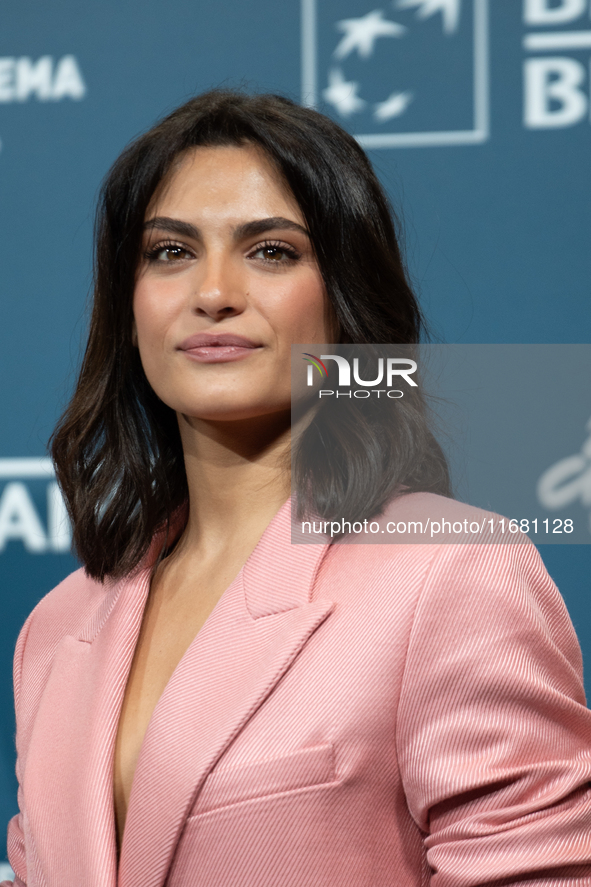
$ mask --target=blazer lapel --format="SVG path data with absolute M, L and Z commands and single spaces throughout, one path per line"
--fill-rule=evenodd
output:
M 100 605 L 78 636 L 65 636 L 55 654 L 51 671 L 36 718 L 27 759 L 24 787 L 25 803 L 45 881 L 49 884 L 98 884 L 115 887 L 117 880 L 117 867 L 113 797 L 113 756 L 118 720 L 127 679 L 138 635 L 149 586 L 149 569 L 144 569 L 134 576 L 108 588 Z M 65 835 L 69 850 L 58 852 L 64 845 Z
M 309 602 L 310 586 L 328 545 L 292 545 L 290 534 L 290 502 L 279 511 L 234 583 L 227 590 L 179 664 L 155 710 L 140 753 L 130 799 L 119 868 L 119 887 L 159 887 L 165 880 L 187 815 L 203 782 L 224 751 L 263 702 L 310 637 L 334 607 L 331 601 Z

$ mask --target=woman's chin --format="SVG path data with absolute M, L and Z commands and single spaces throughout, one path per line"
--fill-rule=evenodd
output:
M 259 421 L 265 424 L 275 415 L 278 419 L 291 416 L 291 403 L 280 405 L 256 404 L 221 404 L 217 404 L 196 408 L 195 407 L 176 412 L 186 423 L 194 427 L 201 423 L 213 424 L 251 421 L 254 422 Z

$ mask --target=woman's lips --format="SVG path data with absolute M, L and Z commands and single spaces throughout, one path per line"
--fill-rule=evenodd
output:
M 251 354 L 256 349 L 252 347 L 226 346 L 199 346 L 191 349 L 183 349 L 189 358 L 198 362 L 205 363 L 215 363 L 239 360 Z
M 183 341 L 179 346 L 179 350 L 184 351 L 189 358 L 195 361 L 203 363 L 219 363 L 239 360 L 251 354 L 261 347 L 245 337 L 227 334 L 214 336 L 206 334 L 196 334 Z

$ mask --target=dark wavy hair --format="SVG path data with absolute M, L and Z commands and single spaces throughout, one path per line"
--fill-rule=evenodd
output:
M 147 381 L 132 336 L 132 298 L 146 210 L 155 190 L 181 152 L 200 146 L 254 145 L 263 150 L 292 192 L 303 213 L 325 285 L 344 343 L 418 343 L 424 330 L 423 317 L 407 279 L 399 247 L 392 210 L 366 155 L 352 136 L 327 117 L 281 96 L 215 90 L 189 100 L 125 149 L 104 180 L 97 212 L 94 298 L 88 342 L 74 393 L 51 438 L 51 453 L 73 527 L 74 547 L 89 576 L 101 579 L 126 575 L 140 563 L 156 531 L 170 526 L 172 515 L 187 501 L 188 491 L 182 449 L 175 413 L 158 398 Z M 312 513 L 328 519 L 354 514 L 357 520 L 379 512 L 397 489 L 428 490 L 449 495 L 448 469 L 441 450 L 429 429 L 422 397 L 397 406 L 396 433 L 384 433 L 383 418 L 364 401 L 353 400 L 338 411 L 325 403 L 301 438 L 292 461 L 299 513 Z M 329 448 L 332 454 L 329 462 L 318 457 Z

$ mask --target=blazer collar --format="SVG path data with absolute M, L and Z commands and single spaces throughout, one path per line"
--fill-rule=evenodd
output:
M 53 655 L 52 667 L 37 711 L 28 749 L 23 779 L 25 806 L 45 884 L 98 884 L 115 887 L 117 875 L 116 845 L 113 796 L 113 759 L 119 715 L 149 587 L 149 570 L 143 570 L 119 583 L 108 585 L 97 609 L 78 637 L 64 636 Z
M 292 502 L 291 497 L 280 509 L 265 531 L 258 544 L 243 568 L 244 590 L 249 611 L 254 619 L 288 610 L 307 603 L 310 598 L 316 574 L 329 546 L 327 537 L 316 536 L 314 545 L 300 535 L 292 521 Z
M 308 640 L 334 607 L 330 600 L 310 601 L 313 581 L 328 545 L 293 545 L 291 539 L 291 510 L 289 500 L 273 519 L 247 563 L 220 601 L 184 656 L 159 701 L 147 731 L 137 765 L 129 804 L 119 869 L 119 887 L 160 887 L 165 881 L 187 816 L 205 779 L 225 750 L 259 708 Z

